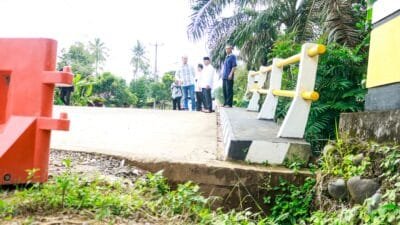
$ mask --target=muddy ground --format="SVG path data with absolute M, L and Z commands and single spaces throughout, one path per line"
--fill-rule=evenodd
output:
M 138 168 L 132 166 L 125 163 L 125 159 L 119 159 L 115 157 L 111 156 L 107 156 L 99 154 L 76 152 L 66 151 L 52 150 L 50 156 L 49 175 L 51 179 L 51 177 L 64 171 L 65 167 L 63 164 L 63 160 L 70 160 L 72 164 L 72 172 L 80 174 L 87 176 L 98 176 L 105 177 L 111 180 L 120 178 L 124 178 L 128 179 L 133 182 L 139 177 L 146 173 L 146 172 Z

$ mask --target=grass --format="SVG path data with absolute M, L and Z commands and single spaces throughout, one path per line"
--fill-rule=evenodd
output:
M 306 180 L 303 185 L 298 186 L 281 179 L 278 186 L 268 187 L 269 181 L 265 185 L 276 195 L 264 196 L 264 203 L 271 206 L 269 215 L 253 213 L 247 209 L 242 211 L 215 209 L 211 207 L 215 199 L 211 197 L 207 198 L 202 196 L 198 186 L 190 182 L 179 184 L 174 190 L 170 187 L 161 172 L 153 174 L 149 173 L 132 182 L 116 181 L 108 181 L 103 178 L 93 178 L 89 179 L 71 172 L 71 162 L 67 160 L 63 162 L 66 168 L 63 173 L 53 178 L 45 184 L 32 184 L 22 187 L 18 187 L 12 191 L 0 190 L 0 224 L 10 221 L 25 219 L 22 224 L 33 224 L 37 217 L 44 216 L 65 215 L 78 215 L 94 221 L 98 224 L 121 224 L 120 221 L 147 222 L 151 224 L 255 225 L 308 224 L 325 224 L 352 225 L 367 224 L 375 225 L 386 224 L 399 224 L 400 218 L 399 194 L 400 190 L 400 146 L 380 145 L 353 140 L 347 141 L 341 140 L 327 147 L 320 161 L 320 170 L 323 174 L 316 181 L 311 178 Z M 330 178 L 340 177 L 345 179 L 359 175 L 369 178 L 379 178 L 381 185 L 380 191 L 382 195 L 380 204 L 374 207 L 373 199 L 368 199 L 363 205 L 356 205 L 349 202 L 337 201 L 326 195 L 325 187 Z M 364 155 L 362 162 L 356 165 L 352 162 L 353 157 L 361 153 Z M 295 169 L 299 167 L 299 163 L 294 162 L 289 163 Z M 35 170 L 28 173 L 33 177 Z
M 83 214 L 90 219 L 94 219 L 98 221 L 113 221 L 117 218 L 123 218 L 132 221 L 143 221 L 159 224 L 257 224 L 258 216 L 246 211 L 238 212 L 232 211 L 225 213 L 220 209 L 212 211 L 211 206 L 214 198 L 206 198 L 202 196 L 197 185 L 190 182 L 178 185 L 174 190 L 167 184 L 167 180 L 162 176 L 161 172 L 153 174 L 150 173 L 138 179 L 134 183 L 129 185 L 121 181 L 110 182 L 100 178 L 89 180 L 71 172 L 71 161 L 63 161 L 66 168 L 65 172 L 55 177 L 45 184 L 33 184 L 10 191 L 0 191 L 0 221 L 10 221 L 17 217 L 27 217 L 38 215 L 53 215 L 63 212 Z

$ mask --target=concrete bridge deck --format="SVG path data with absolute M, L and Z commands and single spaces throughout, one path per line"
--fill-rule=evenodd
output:
M 51 148 L 64 150 L 85 151 L 121 155 L 128 155 L 138 160 L 149 161 L 192 162 L 204 162 L 216 159 L 217 139 L 217 126 L 215 114 L 209 114 L 197 112 L 141 109 L 113 108 L 79 107 L 62 107 L 56 106 L 54 112 L 54 116 L 64 111 L 67 112 L 71 121 L 70 132 L 53 132 L 51 144 Z

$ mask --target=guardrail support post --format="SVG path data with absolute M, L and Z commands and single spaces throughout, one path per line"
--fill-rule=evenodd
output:
M 298 76 L 296 89 L 294 98 L 289 109 L 281 126 L 277 136 L 280 137 L 303 138 L 304 133 L 308 118 L 312 101 L 303 99 L 301 93 L 305 91 L 313 92 L 314 90 L 318 61 L 318 54 L 312 57 L 308 56 L 308 49 L 309 49 L 317 45 L 310 43 L 305 43 L 302 47 L 300 55 L 299 73 Z
M 256 77 L 258 76 L 252 76 L 251 73 L 255 72 L 253 71 L 249 71 L 248 80 L 248 86 L 247 88 L 248 92 L 252 92 L 252 96 L 249 102 L 247 109 L 249 111 L 257 111 L 259 110 L 259 106 L 258 103 L 260 98 L 260 94 L 256 92 L 252 91 L 251 91 L 254 87 L 256 84 Z M 246 91 L 245 97 L 248 93 Z
M 274 119 L 277 106 L 278 102 L 278 96 L 274 96 L 272 92 L 274 90 L 280 90 L 281 88 L 282 77 L 283 71 L 283 67 L 280 68 L 276 65 L 283 59 L 276 58 L 273 59 L 272 69 L 270 77 L 270 82 L 269 87 L 266 98 L 258 115 L 258 119 L 263 119 L 272 120 Z
M 252 92 L 252 96 L 249 102 L 247 109 L 249 111 L 254 111 L 258 112 L 260 107 L 259 104 L 260 96 L 261 96 L 259 92 L 256 90 L 260 90 L 263 87 L 268 75 L 268 72 L 262 72 L 259 75 L 253 76 L 250 74 L 254 71 L 250 71 L 248 77 L 248 85 L 247 90 L 249 90 Z M 260 70 L 261 71 L 263 67 L 261 67 Z

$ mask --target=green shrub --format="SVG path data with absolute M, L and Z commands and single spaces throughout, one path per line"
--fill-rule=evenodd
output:
M 286 225 L 293 224 L 298 224 L 302 223 L 308 219 L 311 214 L 311 208 L 314 195 L 314 191 L 315 179 L 311 178 L 307 178 L 304 184 L 298 186 L 290 183 L 282 179 L 280 179 L 279 185 L 271 189 L 279 193 L 275 197 L 272 205 L 270 217 L 271 220 L 278 224 Z M 268 197 L 264 199 L 266 204 L 270 204 L 272 200 Z
M 235 76 L 233 92 L 234 92 L 233 102 L 235 106 L 240 107 L 247 107 L 248 103 L 248 102 L 244 95 L 247 89 L 248 73 L 248 71 L 243 67 L 239 66 L 235 72 Z
M 321 210 L 313 212 L 309 220 L 309 224 L 322 225 L 326 224 L 349 225 L 359 225 L 363 224 L 378 225 L 389 224 L 400 224 L 400 208 L 399 204 L 400 200 L 400 177 L 399 173 L 400 169 L 400 150 L 398 146 L 381 145 L 363 142 L 356 140 L 347 140 L 339 139 L 338 141 L 327 146 L 324 150 L 324 155 L 321 161 L 321 169 L 325 176 L 343 177 L 347 179 L 353 176 L 358 176 L 379 178 L 381 181 L 380 193 L 382 194 L 380 203 L 376 204 L 372 198 L 368 199 L 361 205 L 343 205 L 337 210 L 325 211 Z M 354 155 L 364 153 L 364 158 L 360 165 L 354 165 L 351 159 Z M 376 209 L 372 205 L 377 205 Z

